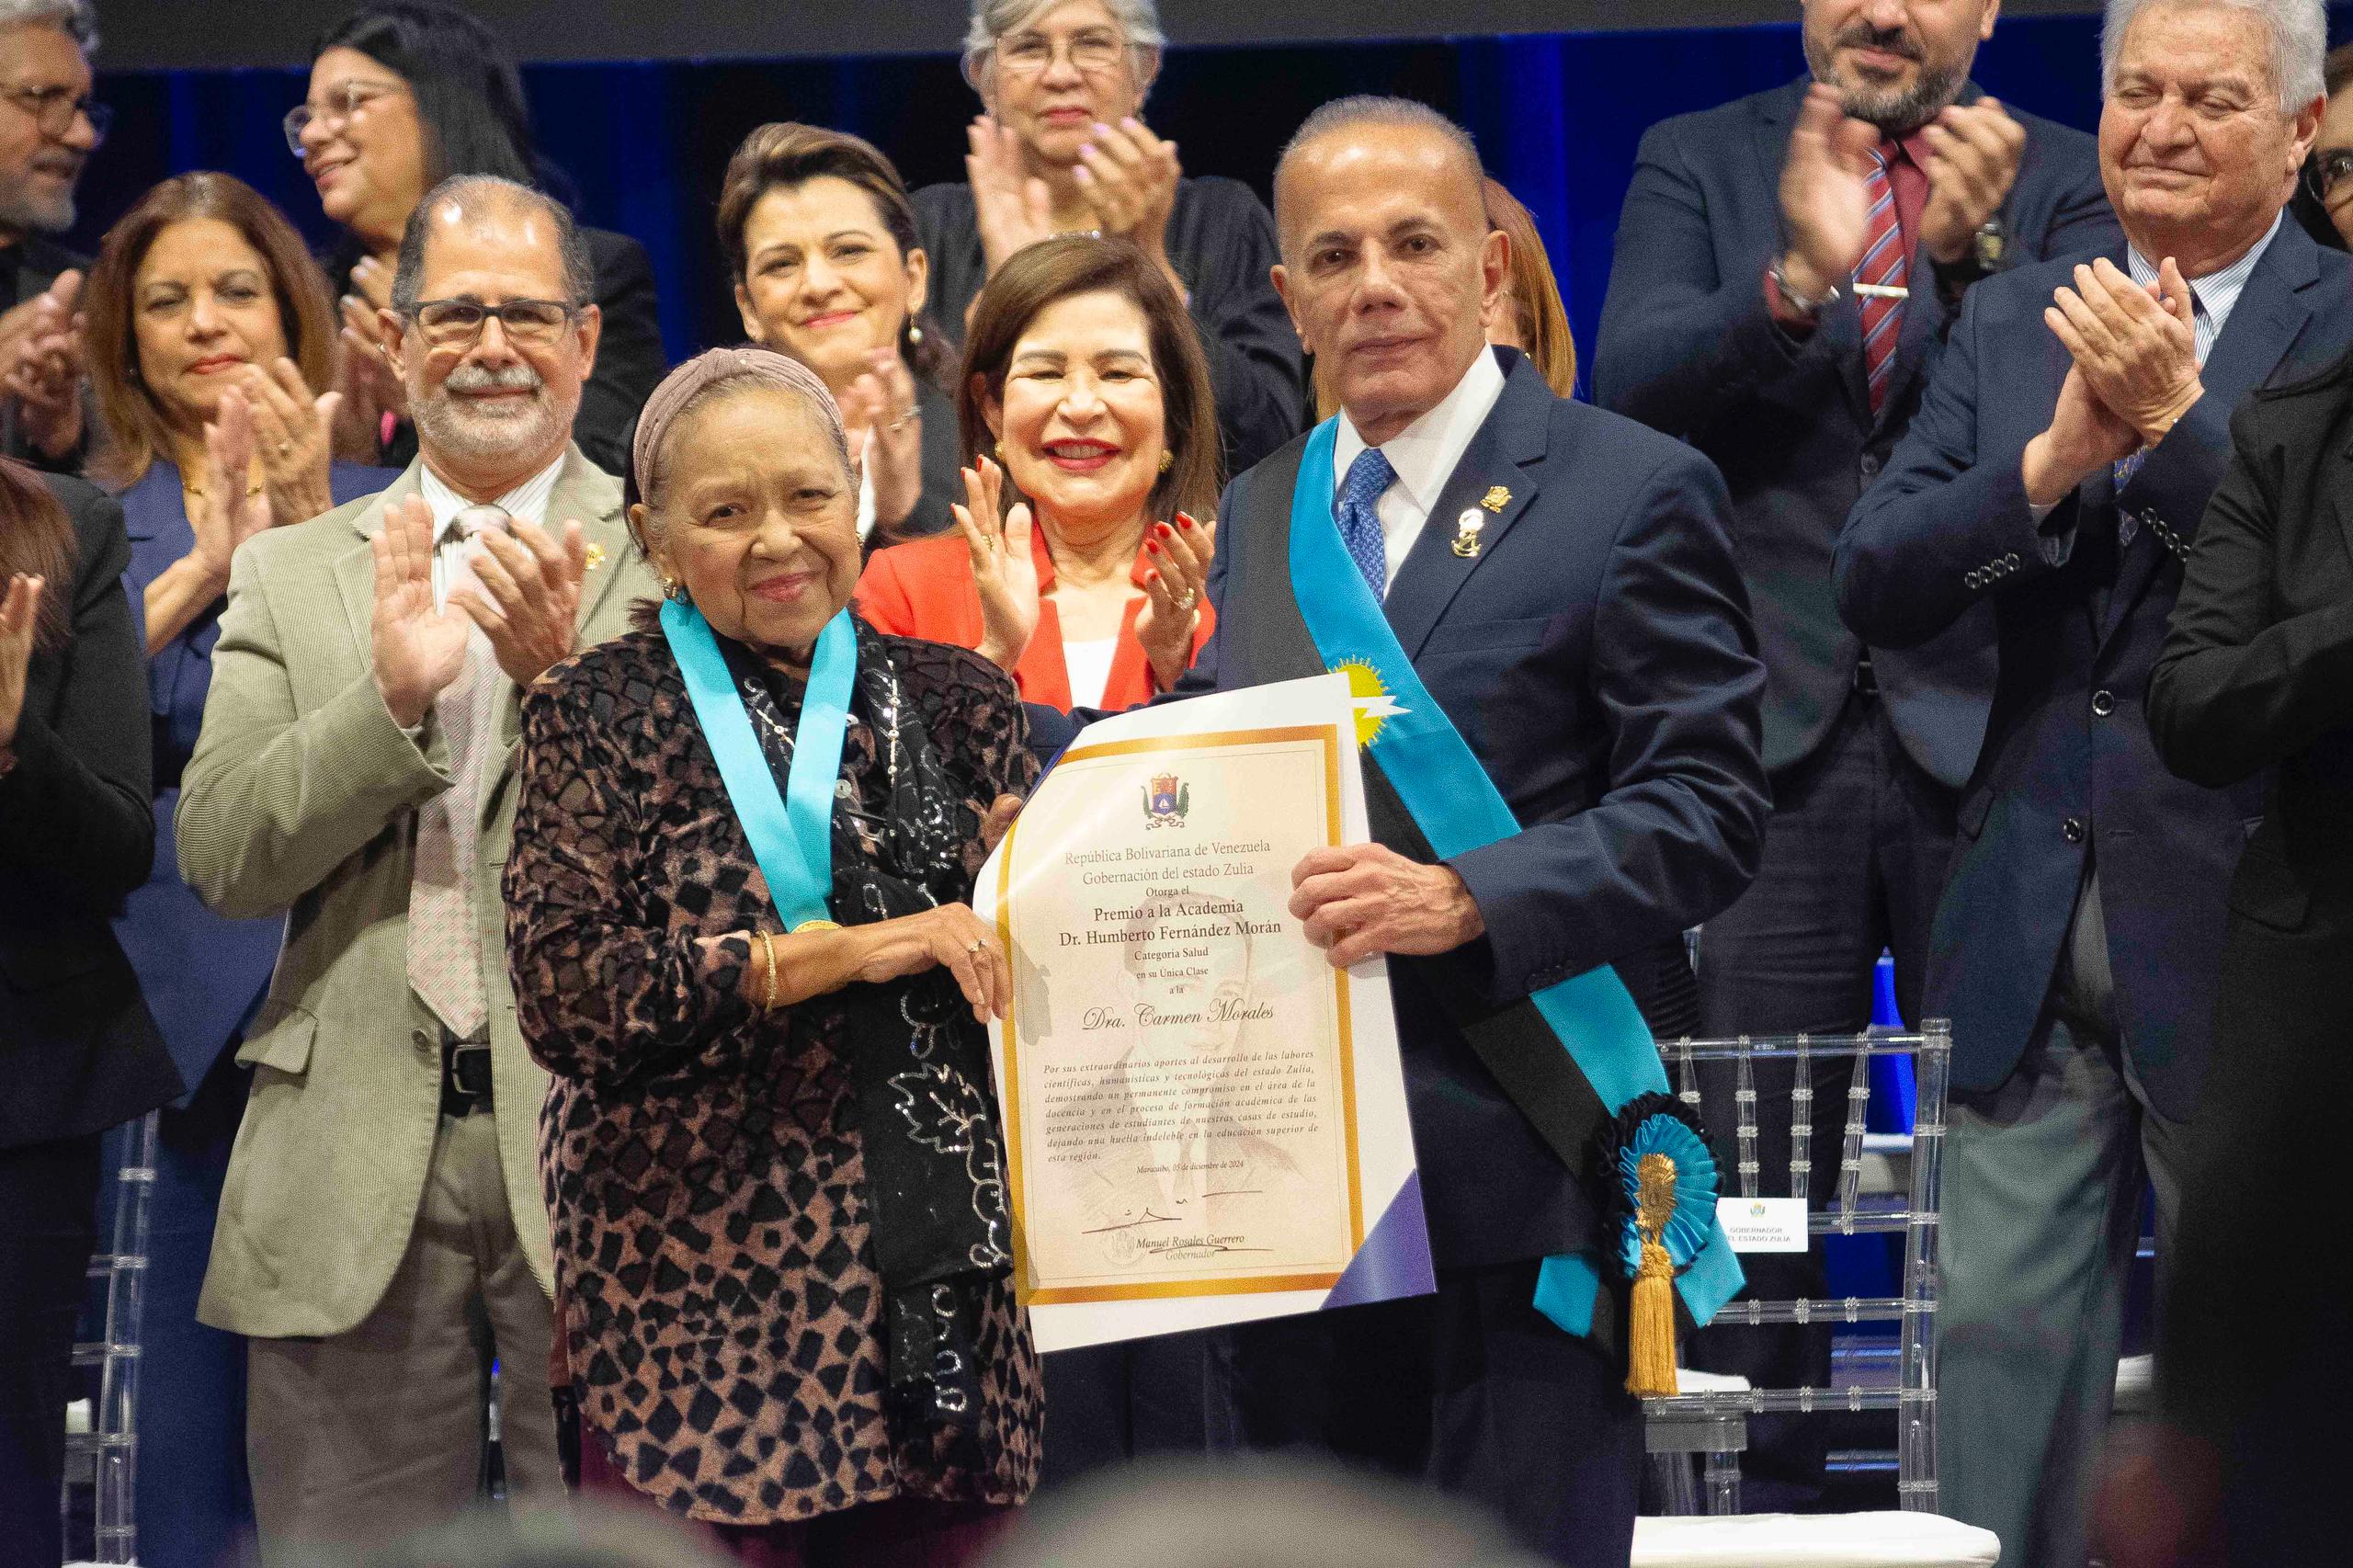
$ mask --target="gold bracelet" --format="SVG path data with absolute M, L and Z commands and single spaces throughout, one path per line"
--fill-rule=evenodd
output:
M 759 1010 L 764 1017 L 775 1009 L 778 992 L 777 965 L 772 934 L 762 930 L 759 934 L 764 963 L 764 975 Z

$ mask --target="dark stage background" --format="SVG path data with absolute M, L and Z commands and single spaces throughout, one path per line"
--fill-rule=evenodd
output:
M 1274 159 L 1286 134 L 1319 102 L 1350 92 L 1404 93 L 1452 114 L 1473 131 L 1491 170 L 1536 211 L 1582 347 L 1591 345 L 1608 278 L 1612 236 L 1640 134 L 1654 120 L 1788 81 L 1803 68 L 1794 24 L 1400 41 L 1172 48 L 1146 112 L 1157 131 L 1178 141 L 1188 173 L 1237 176 L 1267 195 Z M 633 234 L 649 247 L 661 282 L 664 328 L 673 358 L 741 336 L 710 223 L 726 156 L 745 131 L 767 119 L 800 119 L 855 131 L 879 143 L 914 185 L 961 177 L 962 128 L 978 108 L 949 54 L 874 53 L 849 57 L 538 64 L 525 71 L 543 149 L 571 178 L 583 221 Z M 80 249 L 154 180 L 195 167 L 226 169 L 256 184 L 323 245 L 328 234 L 309 183 L 286 150 L 277 122 L 303 92 L 304 74 L 290 69 L 105 70 L 112 46 L 100 55 L 100 94 L 118 109 L 116 131 L 85 175 Z M 2098 113 L 2097 17 L 2010 15 L 1980 54 L 1976 77 L 1991 94 L 2063 122 L 2090 129 Z M 572 52 L 597 29 L 586 21 L 563 41 L 519 34 L 509 40 L 526 56 Z M 199 34 L 212 6 L 143 1 Z M 154 30 L 115 0 L 108 28 L 135 45 Z M 1527 8 L 1504 6 L 1488 25 L 1518 26 Z M 1182 6 L 1165 6 L 1171 32 L 1181 36 Z M 1263 15 L 1288 14 L 1282 0 L 1259 0 Z M 300 41 L 277 49 L 281 59 L 306 53 Z M 2351 5 L 2331 7 L 2340 35 Z M 1593 10 L 1563 3 L 1554 14 Z

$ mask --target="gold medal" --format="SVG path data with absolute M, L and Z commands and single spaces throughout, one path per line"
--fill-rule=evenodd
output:
M 813 919 L 792 927 L 792 935 L 822 930 L 837 930 L 845 928 L 838 923 L 828 919 Z

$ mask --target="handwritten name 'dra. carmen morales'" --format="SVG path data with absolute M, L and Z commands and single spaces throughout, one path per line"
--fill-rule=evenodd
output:
M 1267 1003 L 1239 997 L 1216 998 L 1204 1008 L 1179 1011 L 1165 1010 L 1144 1003 L 1134 1004 L 1131 1012 L 1134 1027 L 1142 1028 L 1268 1020 L 1275 1017 L 1274 1007 Z M 1083 1016 L 1081 1027 L 1084 1030 L 1117 1029 L 1130 1028 L 1130 1019 L 1118 1008 L 1100 1006 L 1087 1009 Z

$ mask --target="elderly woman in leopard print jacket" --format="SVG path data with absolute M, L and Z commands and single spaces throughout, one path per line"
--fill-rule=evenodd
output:
M 855 480 L 835 405 L 808 370 L 765 349 L 726 349 L 682 365 L 651 399 L 638 428 L 632 528 L 671 597 L 649 626 L 557 665 L 526 697 L 521 796 L 504 890 L 522 1033 L 556 1079 L 542 1117 L 542 1166 L 558 1266 L 558 1385 L 576 1401 L 583 1488 L 640 1496 L 694 1521 L 744 1562 L 799 1564 L 962 1562 L 979 1553 L 1035 1485 L 1041 1419 L 1038 1360 L 1011 1283 L 999 1134 L 983 1028 L 1010 990 L 1004 955 L 967 904 L 974 875 L 1034 778 L 1020 703 L 1004 674 L 968 651 L 881 635 L 844 613 L 858 573 Z M 830 844 L 795 839 L 780 799 L 830 809 Z M 746 797 L 760 796 L 789 831 L 766 836 Z M 803 877 L 825 922 L 800 918 Z

